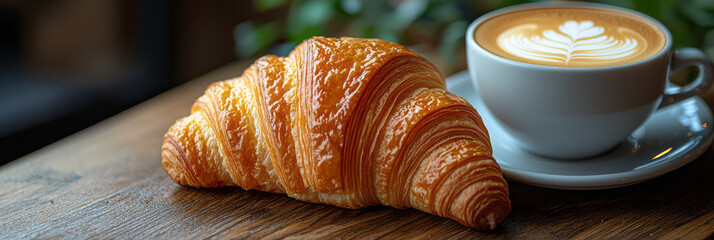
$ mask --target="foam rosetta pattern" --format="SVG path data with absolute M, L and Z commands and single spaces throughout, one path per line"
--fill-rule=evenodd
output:
M 574 63 L 619 61 L 637 53 L 646 48 L 647 43 L 641 35 L 634 31 L 625 27 L 618 27 L 608 35 L 605 28 L 597 25 L 592 21 L 577 21 L 569 20 L 558 26 L 548 27 L 540 26 L 536 23 L 523 24 L 513 27 L 499 35 L 497 39 L 498 46 L 507 52 L 516 56 L 531 60 L 562 64 L 564 66 Z

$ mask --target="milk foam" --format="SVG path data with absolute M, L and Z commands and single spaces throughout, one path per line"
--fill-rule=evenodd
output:
M 517 61 L 538 65 L 568 67 L 595 67 L 619 65 L 643 60 L 660 52 L 666 44 L 666 33 L 657 23 L 631 13 L 606 8 L 575 6 L 545 6 L 520 9 L 492 16 L 480 23 L 474 30 L 473 36 L 477 43 L 486 50 L 498 56 Z
M 625 58 L 645 48 L 647 43 L 641 35 L 630 29 L 623 27 L 619 27 L 613 32 L 621 34 L 615 36 L 605 35 L 605 28 L 597 25 L 592 21 L 581 21 L 567 20 L 555 29 L 548 29 L 538 32 L 539 27 L 537 23 L 532 23 L 515 26 L 501 33 L 497 38 L 497 44 L 505 51 L 516 56 L 537 61 L 559 63 L 565 66 L 572 62 L 586 61 L 588 62 L 611 61 Z

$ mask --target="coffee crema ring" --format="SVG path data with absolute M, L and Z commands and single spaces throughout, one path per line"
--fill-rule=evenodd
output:
M 508 12 L 490 18 L 481 23 L 474 33 L 475 40 L 486 50 L 502 57 L 522 62 L 540 65 L 570 67 L 610 66 L 629 63 L 645 59 L 658 53 L 665 46 L 665 34 L 656 24 L 647 19 L 612 10 L 595 8 L 563 7 L 551 7 Z

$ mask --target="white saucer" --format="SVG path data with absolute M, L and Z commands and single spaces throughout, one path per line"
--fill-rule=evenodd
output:
M 491 138 L 494 156 L 507 178 L 528 184 L 557 189 L 576 189 L 581 190 L 614 188 L 638 183 L 659 176 L 676 169 L 690 162 L 702 154 L 710 144 L 714 135 L 712 129 L 712 113 L 707 104 L 699 97 L 694 97 L 663 108 L 652 115 L 642 127 L 638 129 L 626 140 L 612 151 L 590 159 L 566 160 L 553 159 L 529 153 L 519 149 L 513 139 L 507 135 L 485 106 L 473 87 L 468 72 L 464 71 L 447 78 L 447 87 L 449 91 L 466 99 L 476 108 L 483 119 Z

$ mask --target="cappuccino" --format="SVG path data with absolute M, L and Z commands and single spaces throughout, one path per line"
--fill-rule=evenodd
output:
M 521 62 L 540 65 L 564 67 L 596 67 L 618 65 L 639 61 L 650 57 L 661 51 L 666 43 L 666 36 L 663 30 L 650 20 L 620 11 L 594 7 L 564 6 L 549 6 L 545 7 L 518 10 L 494 16 L 481 23 L 473 32 L 473 36 L 477 44 L 492 53 L 501 57 Z

